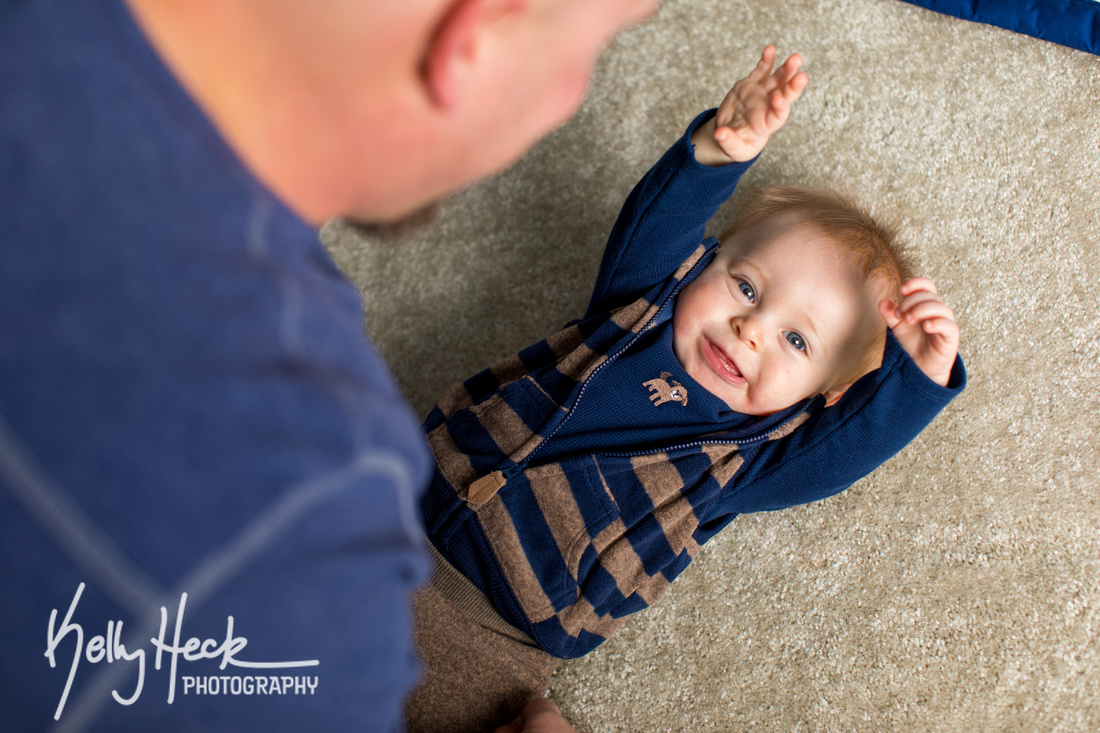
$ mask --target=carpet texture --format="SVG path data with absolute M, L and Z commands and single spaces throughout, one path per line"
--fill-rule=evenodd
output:
M 451 199 L 437 224 L 401 244 L 382 244 L 338 223 L 324 227 L 323 240 L 364 294 L 368 328 L 421 415 L 452 384 L 547 335 L 585 310 L 606 236 L 628 191 L 699 110 L 716 104 L 769 42 L 804 55 L 811 85 L 745 181 L 758 184 L 797 182 L 844 187 L 877 212 L 898 219 L 922 272 L 934 278 L 960 319 L 970 386 L 913 444 L 867 479 L 828 501 L 776 513 L 740 516 L 701 555 L 664 598 L 591 655 L 562 666 L 550 692 L 581 731 L 657 731 L 1100 730 L 1100 346 L 1100 58 L 990 26 L 967 23 L 894 0 L 666 1 L 653 20 L 619 37 L 603 56 L 582 112 L 504 174 Z M 730 217 L 728 205 L 712 225 L 718 230 Z

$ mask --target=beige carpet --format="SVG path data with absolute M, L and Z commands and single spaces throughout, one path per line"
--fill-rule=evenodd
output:
M 769 41 L 805 55 L 811 86 L 747 180 L 841 185 L 901 222 L 923 271 L 935 278 L 960 318 L 971 386 L 915 443 L 869 478 L 829 501 L 774 514 L 741 516 L 713 542 L 664 599 L 587 658 L 568 663 L 553 681 L 552 695 L 582 731 L 1100 730 L 1100 361 L 1100 58 L 997 29 L 936 15 L 894 0 L 667 0 L 655 19 L 623 36 L 605 53 L 583 112 L 507 173 L 453 199 L 437 226 L 403 245 L 383 247 L 335 224 L 325 228 L 325 241 L 364 293 L 369 328 L 416 408 L 423 414 L 449 385 L 548 334 L 584 310 L 606 236 L 629 188 L 701 108 L 716 104 Z

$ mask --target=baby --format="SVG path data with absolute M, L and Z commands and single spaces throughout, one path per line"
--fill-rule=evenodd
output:
M 836 193 L 793 187 L 769 189 L 750 197 L 722 242 L 704 236 L 704 227 L 773 134 L 782 127 L 807 81 L 797 54 L 773 71 L 775 49 L 767 47 L 753 72 L 734 86 L 717 110 L 703 113 L 632 191 L 610 236 L 587 314 L 566 329 L 467 380 L 444 396 L 424 423 L 438 469 L 420 506 L 436 561 L 436 576 L 417 598 L 418 644 L 427 667 L 426 680 L 409 705 L 411 731 L 417 714 L 444 699 L 459 707 L 492 707 L 502 715 L 543 690 L 557 659 L 584 655 L 619 627 L 628 615 L 653 603 L 709 539 L 741 512 L 779 509 L 831 496 L 863 477 L 907 444 L 962 389 L 966 378 L 957 353 L 959 331 L 952 312 L 926 278 L 911 278 L 891 232 Z

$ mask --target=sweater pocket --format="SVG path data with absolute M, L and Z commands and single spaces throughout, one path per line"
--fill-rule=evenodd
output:
M 540 432 L 551 418 L 560 410 L 535 383 L 526 377 L 509 384 L 480 403 L 458 409 L 442 424 L 428 432 L 427 437 L 439 470 L 460 496 L 465 500 L 471 483 L 481 477 L 510 463 L 520 463 L 541 441 Z
M 518 463 L 531 451 L 529 444 L 542 442 L 538 435 L 553 414 L 560 409 L 536 383 L 531 377 L 527 376 L 507 385 L 487 400 L 470 408 L 469 415 L 474 418 L 493 441 L 500 455 L 505 456 Z
M 577 602 L 580 592 L 577 578 L 583 578 L 595 556 L 584 549 L 591 545 L 591 538 L 599 535 L 617 520 L 618 510 L 591 457 L 578 457 L 564 461 L 529 468 L 516 476 L 490 500 L 476 510 L 501 569 L 521 608 L 531 622 L 538 624 Z

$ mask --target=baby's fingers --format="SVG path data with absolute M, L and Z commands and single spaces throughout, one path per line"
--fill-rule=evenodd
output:
M 899 307 L 899 317 L 910 323 L 917 323 L 936 318 L 946 318 L 954 321 L 954 313 L 937 295 L 922 291 L 905 298 Z
M 808 75 L 799 69 L 795 74 L 779 91 L 773 98 L 778 98 L 783 100 L 789 105 L 796 101 L 808 84 Z
M 776 91 L 770 98 L 769 107 L 765 121 L 766 127 L 769 133 L 775 132 L 783 126 L 789 117 L 792 104 L 797 100 L 808 81 L 808 77 L 801 72 L 785 86 Z
M 953 318 L 943 317 L 933 317 L 924 319 L 920 321 L 921 327 L 924 332 L 931 335 L 938 335 L 943 336 L 949 339 L 952 337 L 957 338 L 959 334 L 959 327 L 957 322 Z
M 769 91 L 776 90 L 782 90 L 790 84 L 799 74 L 803 61 L 802 57 L 796 53 L 788 57 L 786 61 L 775 70 L 771 77 L 767 86 Z M 804 73 L 801 77 L 805 77 Z
M 933 318 L 921 321 L 921 327 L 927 338 L 928 347 L 943 359 L 949 359 L 953 362 L 954 356 L 957 352 L 960 340 L 960 330 L 956 320 L 947 318 Z
M 774 45 L 768 45 L 764 49 L 756 66 L 749 74 L 746 78 L 757 83 L 762 83 L 768 76 L 771 72 L 774 64 L 776 49 Z
M 932 347 L 943 353 L 952 352 L 957 348 L 959 341 L 959 327 L 951 308 L 933 294 L 923 292 L 909 298 L 925 295 L 920 301 L 912 304 L 905 303 L 898 309 L 899 315 L 905 322 L 918 327 L 926 334 L 932 337 L 929 342 Z
M 903 297 L 920 290 L 926 290 L 932 293 L 938 293 L 935 283 L 930 278 L 919 276 L 911 278 L 900 286 L 899 291 Z

